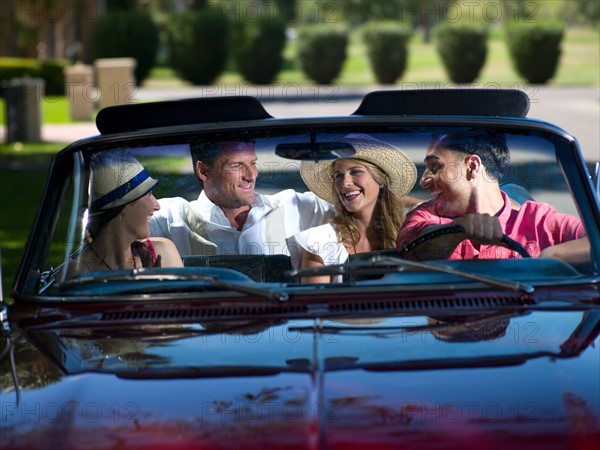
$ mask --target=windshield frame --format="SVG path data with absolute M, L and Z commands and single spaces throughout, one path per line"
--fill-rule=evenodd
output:
M 57 215 L 45 213 L 49 211 L 56 211 L 65 195 L 66 183 L 72 176 L 73 155 L 80 151 L 88 152 L 118 146 L 151 144 L 212 134 L 225 136 L 232 133 L 239 135 L 246 131 L 279 134 L 287 133 L 298 134 L 302 131 L 331 132 L 335 130 L 359 130 L 363 132 L 388 129 L 420 126 L 424 127 L 483 126 L 504 129 L 508 132 L 537 134 L 552 143 L 556 150 L 556 160 L 572 195 L 580 217 L 587 230 L 599 230 L 600 226 L 599 202 L 594 193 L 590 174 L 582 158 L 578 143 L 572 136 L 554 125 L 531 119 L 436 116 L 419 117 L 372 116 L 368 117 L 340 117 L 312 119 L 270 119 L 255 121 L 229 122 L 225 124 L 211 124 L 178 126 L 95 137 L 72 143 L 53 158 L 43 197 L 13 286 L 13 295 L 15 299 L 25 298 L 30 300 L 39 299 L 37 295 L 33 295 L 47 257 L 48 245 L 57 222 Z M 598 232 L 589 232 L 593 270 L 598 274 L 600 261 L 600 236 Z M 598 282 L 597 277 L 592 277 L 583 282 Z

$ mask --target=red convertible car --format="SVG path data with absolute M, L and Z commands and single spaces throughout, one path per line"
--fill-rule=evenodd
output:
M 101 111 L 96 121 L 101 135 L 74 142 L 54 157 L 40 207 L 10 296 L 0 307 L 0 449 L 461 449 L 598 449 L 600 443 L 600 206 L 594 161 L 584 161 L 576 138 L 556 126 L 527 118 L 528 97 L 518 90 L 451 89 L 432 91 L 381 91 L 368 94 L 354 114 L 342 117 L 275 119 L 252 97 L 206 98 L 116 106 Z M 312 268 L 300 264 L 289 240 L 228 246 L 199 232 L 186 240 L 176 233 L 192 227 L 191 219 L 181 228 L 164 213 L 175 203 L 185 209 L 203 200 L 192 149 L 217 142 L 252 142 L 257 156 L 256 191 L 271 199 L 284 192 L 295 198 L 309 190 L 299 170 L 306 161 L 332 161 L 357 154 L 352 136 L 365 136 L 400 150 L 415 164 L 406 194 L 417 202 L 430 200 L 422 174 L 433 169 L 424 160 L 433 138 L 457 132 L 490 132 L 504 140 L 510 151 L 510 166 L 500 186 L 516 207 L 534 199 L 577 222 L 585 245 L 583 257 L 572 260 L 530 254 L 530 244 L 506 238 L 507 251 L 497 258 L 414 259 L 409 253 L 432 236 L 421 235 L 405 247 L 356 254 Z M 99 210 L 115 204 L 139 185 L 151 190 L 161 208 L 150 221 L 153 236 L 164 216 L 183 267 L 153 264 L 118 270 L 100 254 L 94 266 L 84 255 L 94 251 L 92 222 Z M 111 177 L 95 169 L 99 158 L 117 161 L 125 151 L 131 158 L 121 198 L 99 195 L 98 188 Z M 319 219 L 311 214 L 280 215 L 281 231 L 294 221 Z M 305 282 L 326 275 L 332 282 Z

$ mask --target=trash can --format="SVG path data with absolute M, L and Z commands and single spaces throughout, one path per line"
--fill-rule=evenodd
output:
M 25 77 L 2 82 L 1 87 L 1 94 L 5 101 L 6 119 L 6 124 L 5 143 L 9 144 L 16 142 L 41 142 L 41 111 L 45 88 L 45 80 L 38 78 L 33 78 Z

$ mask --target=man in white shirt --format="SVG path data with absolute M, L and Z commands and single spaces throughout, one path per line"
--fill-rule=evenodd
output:
M 333 206 L 317 197 L 312 192 L 300 193 L 288 189 L 272 195 L 262 195 L 254 191 L 257 175 L 257 159 L 253 142 L 227 141 L 200 148 L 192 147 L 192 157 L 195 173 L 203 189 L 198 199 L 190 202 L 180 197 L 160 199 L 161 209 L 153 214 L 151 221 L 151 235 L 168 237 L 175 243 L 181 255 L 272 254 L 290 254 L 285 239 L 303 230 L 328 222 L 334 213 Z

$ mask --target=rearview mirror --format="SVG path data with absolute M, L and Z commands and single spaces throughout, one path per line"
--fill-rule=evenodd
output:
M 345 158 L 351 157 L 355 154 L 355 150 L 351 144 L 340 142 L 315 142 L 311 143 L 283 143 L 276 146 L 275 152 L 278 156 L 289 159 L 298 160 L 327 160 Z

